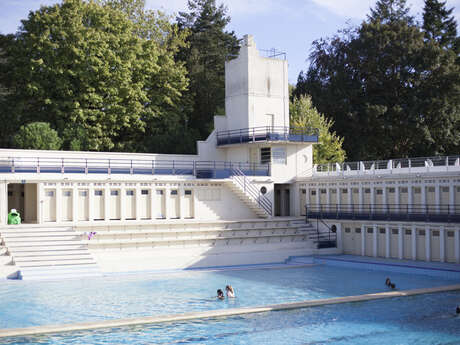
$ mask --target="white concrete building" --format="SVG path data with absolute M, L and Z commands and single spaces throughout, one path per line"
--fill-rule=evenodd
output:
M 18 270 L 23 278 L 72 274 L 95 274 L 100 271 L 120 271 L 280 262 L 291 256 L 325 252 L 439 261 L 460 262 L 459 237 L 460 166 L 458 157 L 453 158 L 350 163 L 325 167 L 313 165 L 312 148 L 318 140 L 317 129 L 300 130 L 290 128 L 287 72 L 287 60 L 277 57 L 263 57 L 250 36 L 245 36 L 238 58 L 226 63 L 226 116 L 214 116 L 214 130 L 206 140 L 198 143 L 198 155 L 178 155 L 21 150 L 0 149 L 0 233 L 3 250 L 3 275 L 14 275 Z M 13 207 L 21 213 L 24 225 L 7 226 L 7 213 Z M 327 245 L 332 235 L 334 245 L 337 234 L 337 248 L 317 249 L 317 241 Z M 305 222 L 306 212 L 310 220 L 316 219 L 311 225 Z

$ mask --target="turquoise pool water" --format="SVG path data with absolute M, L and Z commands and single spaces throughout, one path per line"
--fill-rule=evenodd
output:
M 220 319 L 212 319 L 189 322 L 136 327 L 41 336 L 3 339 L 4 344 L 170 344 L 186 344 L 229 345 L 250 344 L 255 345 L 278 344 L 296 345 L 305 344 L 380 344 L 460 344 L 460 317 L 455 317 L 455 304 L 460 301 L 460 292 L 443 293 L 339 305 L 335 305 L 250 315 Z
M 130 275 L 110 276 L 92 279 L 51 282 L 5 281 L 0 286 L 0 328 L 12 328 L 122 318 L 145 316 L 248 306 L 255 306 L 341 296 L 355 295 L 388 290 L 384 284 L 386 277 L 390 277 L 400 290 L 454 284 L 456 281 L 425 276 L 319 265 L 311 267 L 282 269 L 265 269 L 218 271 L 188 271 L 172 274 Z M 218 288 L 224 288 L 226 284 L 231 284 L 236 290 L 237 298 L 233 300 L 218 301 L 214 297 Z

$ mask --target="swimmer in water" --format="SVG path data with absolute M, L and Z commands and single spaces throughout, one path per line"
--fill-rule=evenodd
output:
M 391 285 L 391 281 L 389 277 L 387 277 L 385 283 L 386 286 L 390 286 Z
M 225 297 L 222 290 L 220 289 L 218 289 L 217 292 L 217 298 L 221 300 L 225 299 Z
M 226 288 L 226 294 L 228 298 L 235 298 L 235 293 L 233 287 L 231 285 L 227 285 Z
M 460 315 L 460 306 L 459 304 L 456 308 L 456 314 L 459 315 Z

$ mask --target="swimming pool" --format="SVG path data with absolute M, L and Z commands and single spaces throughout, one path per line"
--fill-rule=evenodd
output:
M 256 345 L 275 344 L 413 344 L 458 344 L 460 340 L 460 317 L 454 317 L 454 306 L 460 299 L 460 292 L 449 292 L 350 304 L 327 306 L 233 317 L 222 319 L 207 319 L 190 322 L 147 325 L 125 328 L 78 332 L 29 337 L 22 337 L 2 339 L 5 344 L 119 344 L 207 344 L 211 345 L 224 344 L 252 344 Z
M 386 277 L 390 276 L 400 290 L 455 284 L 459 281 L 423 276 L 381 271 L 376 271 L 319 265 L 311 267 L 280 269 L 227 270 L 223 271 L 184 271 L 168 274 L 156 274 L 116 275 L 90 279 L 48 282 L 7 281 L 0 285 L 0 328 L 11 328 L 135 317 L 229 308 L 263 305 L 387 291 L 384 282 Z M 224 288 L 227 283 L 235 287 L 237 298 L 233 300 L 218 301 L 213 297 L 218 288 Z

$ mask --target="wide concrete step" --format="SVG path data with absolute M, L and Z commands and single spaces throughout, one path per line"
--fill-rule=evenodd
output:
M 9 249 L 10 253 L 14 253 L 16 255 L 17 253 L 21 253 L 33 251 L 50 251 L 63 250 L 61 251 L 69 250 L 73 250 L 86 249 L 87 245 L 84 243 L 80 242 L 76 242 L 71 244 L 52 247 L 41 244 L 31 245 L 25 245 L 21 244 L 13 245 L 9 246 Z
M 48 250 L 38 251 L 32 250 L 34 251 L 28 250 L 30 251 L 15 251 L 14 257 L 17 258 L 21 257 L 42 256 L 42 257 L 49 256 L 49 257 L 65 255 L 70 256 L 77 255 L 77 256 L 81 255 L 92 256 L 86 248 L 82 249 L 66 250 L 58 250 L 52 249 L 51 251 L 48 247 Z
M 60 241 L 58 242 L 67 241 L 79 241 L 82 237 L 83 236 L 76 235 L 72 235 L 64 236 L 60 235 L 56 236 L 39 236 L 33 235 L 35 236 L 28 236 L 20 237 L 22 236 L 4 238 L 4 241 L 8 246 L 19 242 L 45 242 L 56 241 L 54 242 Z
M 79 235 L 79 234 L 73 231 L 72 232 L 56 231 L 57 232 L 52 231 L 32 232 L 29 231 L 25 232 L 3 232 L 0 234 L 3 238 L 8 239 L 20 238 L 27 237 L 32 237 L 47 236 L 51 237 L 58 236 L 75 236 Z
M 11 250 L 12 248 L 19 247 L 44 247 L 49 246 L 47 247 L 56 246 L 56 247 L 63 246 L 70 246 L 75 245 L 80 246 L 82 245 L 80 241 L 74 241 L 65 239 L 63 240 L 43 240 L 27 241 L 29 240 L 23 241 L 8 241 L 7 243 L 7 247 Z
M 22 268 L 31 267 L 35 267 L 58 266 L 67 266 L 80 265 L 84 264 L 87 265 L 92 264 L 96 265 L 96 262 L 92 258 L 90 259 L 67 260 L 44 260 L 28 261 L 24 261 L 16 262 L 16 265 L 20 266 Z
M 53 256 L 47 255 L 42 255 L 28 256 L 24 257 L 13 256 L 15 263 L 19 264 L 23 262 L 44 261 L 64 261 L 87 260 L 94 260 L 89 252 L 88 254 L 72 255 L 51 255 Z

